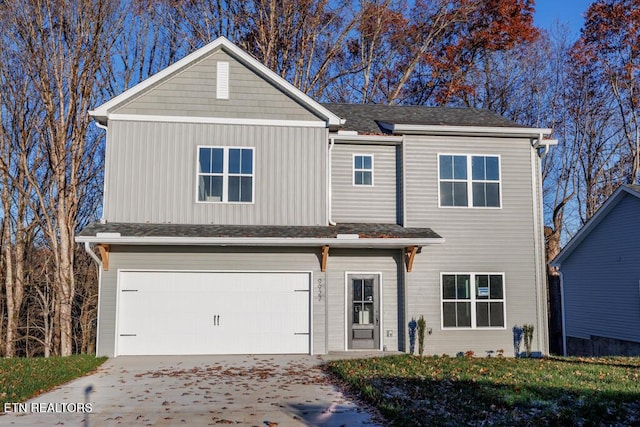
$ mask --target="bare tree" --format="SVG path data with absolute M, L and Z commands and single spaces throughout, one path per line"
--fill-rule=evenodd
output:
M 614 96 L 616 109 L 620 126 L 620 136 L 624 141 L 623 151 L 619 152 L 619 161 L 624 171 L 624 180 L 629 183 L 637 182 L 640 178 L 640 89 L 637 82 L 640 77 L 640 32 L 638 28 L 640 21 L 640 0 L 624 0 L 612 1 L 597 1 L 590 6 L 586 14 L 585 26 L 580 42 L 580 53 L 588 60 L 593 62 L 601 72 L 602 84 L 607 86 Z
M 51 174 L 50 184 L 43 189 L 34 174 L 28 172 L 27 177 L 41 208 L 40 225 L 51 247 L 55 269 L 53 282 L 56 294 L 56 313 L 61 356 L 72 354 L 72 307 L 75 293 L 74 260 L 74 239 L 83 188 L 82 183 L 97 170 L 93 155 L 98 147 L 94 140 L 86 138 L 89 121 L 88 112 L 94 101 L 97 87 L 102 83 L 95 78 L 108 59 L 114 22 L 116 3 L 102 0 L 74 0 L 46 2 L 26 0 L 19 3 L 5 4 L 2 19 L 11 23 L 12 37 L 10 47 L 13 53 L 23 63 L 25 73 L 34 83 L 35 94 L 42 105 L 42 123 L 39 143 L 46 156 L 47 166 Z

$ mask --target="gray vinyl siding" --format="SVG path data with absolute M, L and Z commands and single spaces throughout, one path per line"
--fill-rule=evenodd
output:
M 536 325 L 533 347 L 546 352 L 545 325 L 543 320 L 545 309 L 539 306 L 539 279 L 536 274 L 531 156 L 531 145 L 528 139 L 498 138 L 406 137 L 404 150 L 406 211 L 405 225 L 412 227 L 429 227 L 446 239 L 445 244 L 425 247 L 416 257 L 413 271 L 405 274 L 407 298 L 407 319 L 423 315 L 434 332 L 427 339 L 426 352 L 455 354 L 460 351 L 472 350 L 479 355 L 484 355 L 486 350 L 503 349 L 512 356 L 512 327 L 516 324 L 530 323 Z M 484 330 L 442 330 L 441 323 L 440 273 L 505 273 L 506 329 Z M 501 209 L 457 208 L 440 208 L 438 198 L 438 153 L 443 154 L 458 153 L 463 154 L 500 155 L 502 204 Z
M 402 326 L 401 322 L 403 302 L 398 300 L 402 295 L 399 291 L 402 282 L 401 277 L 402 258 L 399 250 L 366 250 L 330 249 L 330 254 L 327 265 L 327 287 L 328 351 L 345 351 L 345 330 L 346 322 L 345 318 L 346 306 L 346 273 L 382 273 L 382 295 L 381 338 L 382 344 L 390 351 L 397 351 L 399 347 L 399 330 Z M 387 337 L 387 330 L 392 332 L 393 337 Z
M 207 224 L 326 225 L 326 170 L 327 130 L 323 128 L 205 124 L 110 121 L 107 143 L 104 216 L 110 222 Z M 254 202 L 249 204 L 219 203 L 196 203 L 196 187 L 197 149 L 198 145 L 213 146 L 233 146 L 254 147 L 254 179 L 255 193 Z
M 640 214 L 640 199 L 627 194 L 618 203 L 570 254 L 561 264 L 565 315 L 566 336 L 588 339 L 592 335 L 630 341 L 640 342 L 640 229 L 637 225 Z
M 251 70 L 222 50 L 218 50 L 198 61 L 189 65 L 179 72 L 170 76 L 127 103 L 112 109 L 109 113 L 147 115 L 230 118 L 247 118 L 285 120 L 319 121 L 320 119 Z M 218 61 L 229 61 L 229 99 L 216 99 L 216 65 Z
M 335 144 L 332 150 L 332 220 L 338 222 L 399 223 L 398 211 L 401 200 L 398 196 L 398 157 L 399 148 L 392 146 Z M 353 154 L 373 155 L 373 186 L 353 185 Z
M 319 300 L 316 293 L 318 280 L 324 280 L 325 274 L 321 272 L 318 257 L 319 249 L 264 248 L 178 247 L 133 247 L 113 246 L 111 250 L 109 271 L 102 272 L 99 301 L 98 355 L 113 356 L 115 346 L 117 297 L 117 284 L 118 270 L 183 270 L 216 271 L 289 271 L 312 272 L 312 281 L 311 285 L 313 352 L 322 354 L 326 352 L 325 328 L 326 324 L 325 299 Z

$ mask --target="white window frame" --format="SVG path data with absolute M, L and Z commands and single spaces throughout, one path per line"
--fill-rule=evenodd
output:
M 198 145 L 196 151 L 196 176 L 195 197 L 196 203 L 209 204 L 255 204 L 255 193 L 256 181 L 255 177 L 256 166 L 255 147 L 239 146 L 224 146 Z M 222 197 L 222 201 L 203 201 L 199 200 L 199 180 L 201 176 L 222 176 L 223 180 Z M 199 172 L 199 154 L 201 148 L 216 149 L 223 149 L 223 173 L 203 173 Z M 229 201 L 228 196 L 228 185 L 230 176 L 252 177 L 252 193 L 250 202 L 240 201 Z M 229 172 L 229 149 L 252 150 L 252 174 L 234 173 Z
M 438 153 L 436 161 L 437 165 L 438 191 L 438 208 L 471 209 L 502 209 L 503 204 L 502 195 L 503 197 L 502 180 L 502 170 L 501 155 L 497 154 L 485 154 L 475 153 L 471 154 L 463 153 Z M 465 182 L 467 187 L 467 206 L 452 206 L 442 205 L 440 185 L 442 181 L 449 182 Z M 440 160 L 441 156 L 462 156 L 466 157 L 467 175 L 467 179 L 444 179 L 440 178 Z M 472 176 L 472 157 L 492 157 L 498 159 L 498 180 L 474 180 Z M 499 206 L 474 206 L 473 201 L 473 183 L 497 183 L 499 191 Z
M 352 186 L 361 187 L 374 187 L 374 155 L 367 153 L 352 153 Z M 356 172 L 371 172 L 371 184 L 357 184 L 355 181 Z M 371 169 L 365 168 L 356 168 L 355 163 L 355 157 L 370 157 L 371 161 Z
M 442 330 L 505 330 L 507 324 L 507 304 L 505 272 L 441 272 L 439 285 L 440 289 L 440 308 L 441 326 Z M 443 303 L 446 302 L 467 302 L 471 304 L 471 327 L 444 327 L 444 314 Z M 494 327 L 478 327 L 477 323 L 476 302 L 503 302 L 503 314 L 504 324 L 502 327 L 498 326 Z M 450 299 L 444 300 L 443 289 L 443 277 L 446 275 L 470 275 L 470 300 Z M 497 275 L 502 276 L 503 299 L 476 299 L 475 277 L 482 275 Z

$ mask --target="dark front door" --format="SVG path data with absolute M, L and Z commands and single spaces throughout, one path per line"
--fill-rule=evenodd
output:
M 380 342 L 379 323 L 379 276 L 374 274 L 369 275 L 365 274 L 359 274 L 357 275 L 348 275 L 348 317 L 347 321 L 348 343 L 348 349 L 379 349 Z

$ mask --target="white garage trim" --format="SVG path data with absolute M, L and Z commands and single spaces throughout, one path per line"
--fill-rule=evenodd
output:
M 306 343 L 304 347 L 301 347 L 302 343 L 300 336 L 296 344 L 296 339 L 283 341 L 284 349 L 288 344 L 290 352 L 296 353 L 305 348 L 304 353 L 308 353 L 313 354 L 313 314 L 312 293 L 313 271 L 269 270 L 209 270 L 165 269 L 117 269 L 116 301 L 115 319 L 114 355 L 127 354 L 132 349 L 126 350 L 123 347 L 119 348 L 120 345 L 125 345 L 120 342 L 121 338 L 132 332 L 120 330 L 124 327 L 138 324 L 134 315 L 132 318 L 123 317 L 135 312 L 130 309 L 124 308 L 125 302 L 130 301 L 138 307 L 144 307 L 144 304 L 140 304 L 139 299 L 136 303 L 136 298 L 130 299 L 126 298 L 122 300 L 123 291 L 126 291 L 129 285 L 137 283 L 130 281 L 137 276 L 131 275 L 125 282 L 125 278 L 128 273 L 149 273 L 150 276 L 139 275 L 141 285 L 148 290 L 153 288 L 153 274 L 158 274 L 157 279 L 162 285 L 158 289 L 161 296 L 163 290 L 168 290 L 170 294 L 173 291 L 171 279 L 176 280 L 176 283 L 182 283 L 183 276 L 186 280 L 188 274 L 194 274 L 195 282 L 187 282 L 190 286 L 185 286 L 184 290 L 192 292 L 191 296 L 187 293 L 184 299 L 174 299 L 178 304 L 182 303 L 182 309 L 178 309 L 180 313 L 190 313 L 188 307 L 199 305 L 199 300 L 195 299 L 193 292 L 204 291 L 203 295 L 207 295 L 210 301 L 217 301 L 210 297 L 216 295 L 214 287 L 208 288 L 207 282 L 216 280 L 215 274 L 220 274 L 222 276 L 227 275 L 222 279 L 234 281 L 233 277 L 228 276 L 235 274 L 242 275 L 244 281 L 239 283 L 246 285 L 248 291 L 247 295 L 251 295 L 255 297 L 247 301 L 247 307 L 254 306 L 254 309 L 248 308 L 253 313 L 260 314 L 263 306 L 258 303 L 261 301 L 260 294 L 251 291 L 256 291 L 259 287 L 259 280 L 255 280 L 261 275 L 265 275 L 265 279 L 276 280 L 272 284 L 278 285 L 273 290 L 279 289 L 282 293 L 284 290 L 286 296 L 288 286 L 297 293 L 301 292 L 296 289 L 304 289 L 306 296 L 300 295 L 296 297 L 287 297 L 280 300 L 276 299 L 275 305 L 271 304 L 273 314 L 282 312 L 287 313 L 286 309 L 281 311 L 278 310 L 279 305 L 279 301 L 290 307 L 298 307 L 300 310 L 291 310 L 292 315 L 297 317 L 301 323 L 305 318 L 306 327 L 299 332 L 305 332 L 306 338 Z M 233 339 L 228 339 L 239 329 L 227 328 L 221 330 L 222 334 L 217 342 L 220 343 L 230 343 L 231 348 L 235 348 L 234 353 L 239 352 L 253 353 L 250 344 L 246 346 L 247 350 L 239 350 L 238 347 L 243 347 L 235 344 Z M 216 303 L 212 304 L 212 312 L 208 314 L 208 304 L 204 302 L 205 306 L 201 306 L 199 310 L 195 310 L 191 312 L 196 314 L 192 324 L 199 325 L 205 325 L 209 324 L 208 320 L 202 320 L 210 315 L 214 314 Z M 158 344 L 161 347 L 156 347 L 156 351 L 152 350 L 149 354 L 159 353 L 166 350 L 171 352 L 170 344 L 163 348 L 163 344 L 156 335 L 154 339 L 154 331 L 152 325 L 150 330 L 148 322 L 146 332 L 151 331 L 151 335 L 147 334 L 147 339 L 152 339 L 149 342 Z M 242 307 L 243 298 L 241 292 L 233 291 L 233 288 L 222 286 L 217 290 L 231 290 L 227 295 L 229 302 L 236 303 L 238 307 Z M 188 336 L 183 344 L 187 344 L 183 348 L 194 347 L 198 354 L 215 354 L 216 352 L 210 348 L 211 352 L 207 351 L 200 353 L 202 347 L 192 336 L 190 341 Z M 233 325 L 240 325 L 245 322 L 236 318 L 242 309 L 231 310 L 224 314 L 224 308 L 223 309 L 221 318 L 235 318 Z M 280 341 L 277 340 L 269 341 L 263 339 L 262 348 L 265 353 L 277 353 L 273 349 L 279 346 L 272 344 Z M 190 331 L 197 330 L 193 328 L 177 325 L 173 332 L 176 337 L 181 337 L 180 330 Z M 160 302 L 159 306 L 164 308 L 165 313 L 171 312 L 172 308 L 168 302 L 169 306 L 162 304 L 162 296 L 155 302 Z M 282 277 L 280 281 L 276 276 L 279 274 L 282 275 L 292 274 L 291 278 Z M 195 354 L 197 353 L 190 353 L 191 350 L 186 349 L 184 353 L 177 352 L 177 354 Z M 270 333 L 276 333 L 280 329 L 271 327 Z M 172 324 L 168 323 L 163 330 L 171 329 Z M 138 343 L 132 342 L 135 347 L 136 344 L 143 346 L 144 341 L 139 341 Z M 219 307 L 229 307 L 224 304 L 225 300 L 217 300 L 223 302 Z M 188 316 L 182 318 L 188 324 L 190 321 Z M 227 350 L 222 349 L 219 354 L 232 354 L 224 352 Z M 289 323 L 289 328 L 298 323 L 294 321 L 294 323 Z M 258 344 L 258 350 L 254 353 L 260 353 L 260 344 Z M 144 309 L 141 319 L 150 318 L 144 316 Z M 143 277 L 152 282 L 147 281 L 145 286 Z M 150 294 L 158 298 L 159 293 Z M 164 272 L 168 274 L 164 278 L 161 276 Z M 294 330 L 294 335 L 301 335 L 296 331 Z M 268 288 L 264 288 L 264 291 L 268 294 Z M 202 332 L 208 332 L 208 326 Z M 132 354 L 137 354 L 134 346 L 134 349 Z M 176 292 L 179 292 L 179 288 L 175 287 Z M 278 319 L 278 316 L 268 318 Z M 175 348 L 181 348 L 178 343 Z M 198 315 L 198 313 L 207 313 L 203 315 Z M 133 330 L 137 330 L 137 326 L 134 326 Z M 288 336 L 285 332 L 282 337 Z M 228 347 L 222 344 L 221 348 Z M 210 288 L 212 293 L 207 293 Z M 153 308 L 150 309 L 153 315 Z M 215 340 L 208 342 L 215 343 Z M 221 286 L 220 281 L 217 286 Z M 280 323 L 284 320 L 280 318 Z M 168 339 L 172 336 L 168 334 Z M 259 329 L 258 336 L 265 336 L 259 334 Z M 298 275 L 297 278 L 292 275 Z M 304 301 L 304 307 L 301 302 Z M 140 329 L 145 328 L 142 325 Z M 214 335 L 219 332 L 213 332 Z M 268 275 L 272 275 L 269 279 Z M 291 350 L 295 348 L 299 350 Z M 288 324 L 285 321 L 284 325 Z M 287 350 L 282 351 L 287 353 Z M 123 322 L 127 320 L 126 324 Z M 213 347 L 216 347 L 214 343 Z

